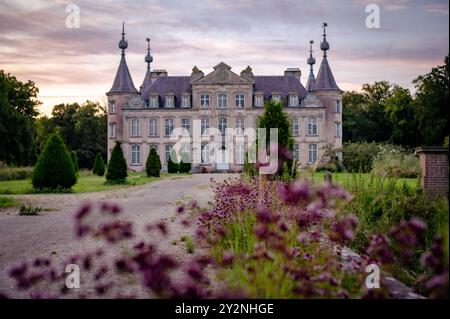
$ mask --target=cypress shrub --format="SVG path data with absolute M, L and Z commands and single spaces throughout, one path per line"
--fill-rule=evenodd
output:
M 191 169 L 191 163 L 187 162 L 183 162 L 181 159 L 179 166 L 179 172 L 182 173 L 189 173 Z
M 100 153 L 97 153 L 95 159 L 94 164 L 92 169 L 92 173 L 97 175 L 99 176 L 103 176 L 105 172 L 105 164 L 102 157 Z
M 174 162 L 173 162 L 171 157 L 169 157 L 168 164 L 167 164 L 168 169 L 168 173 L 177 173 L 179 170 L 179 164 L 178 164 Z
M 121 146 L 121 142 L 117 141 L 115 146 L 113 149 L 110 160 L 107 170 L 106 176 L 107 182 L 115 184 L 120 183 L 125 183 L 127 175 L 128 175 L 127 170 L 127 165 Z
M 74 169 L 75 173 L 78 173 L 79 171 L 78 160 L 77 153 L 75 151 L 71 151 L 70 154 L 71 159 Z
M 156 177 L 160 177 L 161 164 L 159 156 L 154 148 L 152 148 L 149 153 L 146 163 L 146 172 L 148 177 L 152 176 Z
M 59 133 L 55 133 L 50 135 L 38 160 L 32 174 L 32 184 L 35 189 L 41 189 L 45 188 L 54 190 L 63 188 L 65 189 L 69 189 L 76 183 L 77 178 L 74 166 L 70 155 Z

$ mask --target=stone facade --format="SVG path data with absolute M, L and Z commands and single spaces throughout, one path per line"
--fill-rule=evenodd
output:
M 183 137 L 186 155 L 192 160 L 200 162 L 193 165 L 193 171 L 242 171 L 245 154 L 249 146 L 248 135 L 233 131 L 231 148 L 220 143 L 225 128 L 234 129 L 242 129 L 255 128 L 257 117 L 264 111 L 264 102 L 270 99 L 282 102 L 292 122 L 292 130 L 294 138 L 294 156 L 300 166 L 314 166 L 320 158 L 322 146 L 332 144 L 336 149 L 342 146 L 342 92 L 336 85 L 325 54 L 317 77 L 314 79 L 311 66 L 310 79 L 316 80 L 322 87 L 315 89 L 310 82 L 307 91 L 301 81 L 301 71 L 297 68 L 289 68 L 281 76 L 255 76 L 249 66 L 237 75 L 228 64 L 222 62 L 216 65 L 211 73 L 205 74 L 195 66 L 190 76 L 169 76 L 166 70 L 150 70 L 150 63 L 153 59 L 150 54 L 150 47 L 146 58 L 147 72 L 139 91 L 135 89 L 125 61 L 126 42 L 123 36 L 119 46 L 122 50 L 122 58 L 111 90 L 107 93 L 108 103 L 108 158 L 117 139 L 122 141 L 123 150 L 130 169 L 136 171 L 143 171 L 150 148 L 155 147 L 165 168 L 172 147 L 177 141 L 170 138 L 171 129 L 182 128 L 192 136 L 198 128 L 201 142 L 200 146 L 193 143 L 192 137 Z M 220 131 L 214 134 L 213 128 Z
M 421 170 L 421 187 L 430 197 L 434 197 L 438 195 L 448 197 L 449 185 L 448 172 L 449 174 L 448 157 L 448 149 L 444 147 L 418 147 L 415 152 L 419 155 Z

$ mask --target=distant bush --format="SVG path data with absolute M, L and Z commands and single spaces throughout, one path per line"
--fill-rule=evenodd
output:
M 19 209 L 19 215 L 27 215 L 25 216 L 38 215 L 42 210 L 42 208 L 38 206 L 34 206 L 30 204 L 26 205 L 22 205 Z
M 381 147 L 380 151 L 374 158 L 372 166 L 372 173 L 378 176 L 385 177 L 412 178 L 418 177 L 420 172 L 420 163 L 418 157 L 414 154 L 405 150 L 399 146 L 386 145 Z
M 121 142 L 117 141 L 115 146 L 113 149 L 107 171 L 106 178 L 108 182 L 114 184 L 121 183 L 125 183 L 128 175 L 127 168 L 127 164 L 123 154 L 123 151 L 121 147 Z
M 35 189 L 48 188 L 52 189 L 61 188 L 65 188 L 69 189 L 76 183 L 77 178 L 71 157 L 59 133 L 53 133 L 48 139 L 41 154 L 40 154 L 32 175 L 32 184 Z
M 366 173 L 372 171 L 372 164 L 373 160 L 380 150 L 380 145 L 374 142 L 370 143 L 364 142 L 358 143 L 344 143 L 342 148 L 343 158 L 343 163 L 347 171 L 352 172 Z
M 174 162 L 173 162 L 171 157 L 170 155 L 167 166 L 168 172 L 169 173 L 175 173 L 179 172 L 180 167 L 178 166 L 180 165 Z
M 179 168 L 179 172 L 182 173 L 189 173 L 192 167 L 191 163 L 187 162 L 180 161 Z
M 5 166 L 4 168 L 0 168 L 0 181 L 19 180 L 30 178 L 32 176 L 33 168 L 31 167 L 9 167 Z
M 153 148 L 152 148 L 149 153 L 146 163 L 146 173 L 148 177 L 160 177 L 160 172 L 162 167 L 161 165 L 160 158 L 155 149 Z
M 71 151 L 70 153 L 72 164 L 73 164 L 75 173 L 78 173 L 79 170 L 78 161 L 77 153 L 75 151 Z
M 339 150 L 334 148 L 332 144 L 326 144 L 322 149 L 322 155 L 319 160 L 316 169 L 316 171 L 342 172 L 344 169 L 343 163 L 339 160 L 338 155 Z
M 92 173 L 97 175 L 99 176 L 103 176 L 105 172 L 105 164 L 102 157 L 100 153 L 97 153 L 95 159 L 94 164 L 92 169 Z

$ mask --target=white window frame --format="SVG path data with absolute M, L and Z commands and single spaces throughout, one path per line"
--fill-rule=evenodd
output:
M 280 102 L 281 102 L 281 95 L 279 94 L 276 94 L 272 95 L 272 101 L 277 103 Z
M 317 118 L 315 117 L 310 117 L 308 120 L 308 135 L 318 135 L 317 130 Z
M 191 147 L 190 143 L 182 143 L 180 151 L 181 151 L 180 157 L 181 155 L 181 160 L 185 163 L 190 163 L 191 161 Z M 185 159 L 187 159 L 188 160 L 186 162 Z M 187 158 L 186 157 L 187 154 Z
M 140 119 L 136 118 L 132 118 L 131 121 L 131 137 L 140 137 Z
M 218 93 L 217 96 L 217 108 L 219 108 L 223 109 L 228 107 L 228 95 L 225 93 Z
M 210 94 L 206 93 L 201 93 L 200 96 L 200 107 L 203 108 L 209 108 L 210 106 Z
M 255 106 L 258 107 L 263 107 L 264 105 L 264 98 L 263 94 L 256 94 L 255 97 Z
M 245 147 L 244 143 L 237 143 L 236 146 L 236 164 L 243 165 L 245 161 Z
M 181 118 L 181 122 L 182 134 L 185 136 L 189 136 L 190 134 L 191 126 L 191 122 L 189 118 Z
M 184 108 L 190 108 L 190 96 L 186 95 L 183 95 L 182 98 L 182 103 L 181 107 Z
M 294 117 L 293 120 L 293 126 L 292 131 L 293 129 L 293 134 L 294 136 L 298 136 L 301 134 L 299 134 L 300 132 L 299 119 L 298 117 Z
M 337 138 L 341 138 L 342 136 L 342 126 L 340 122 L 336 122 L 335 124 L 336 128 L 336 136 Z
M 238 136 L 242 136 L 244 135 L 245 127 L 245 118 L 243 117 L 237 117 L 236 120 L 236 133 Z
M 165 100 L 165 108 L 174 108 L 175 106 L 175 99 L 174 95 L 166 95 Z
M 317 160 L 317 144 L 308 144 L 308 164 L 314 164 Z
M 156 118 L 149 118 L 148 123 L 148 136 L 155 137 L 155 136 L 159 136 L 158 131 L 158 119 Z
M 201 135 L 204 136 L 208 136 L 209 134 L 210 123 L 210 119 L 207 117 L 202 117 L 201 120 Z
M 209 156 L 209 145 L 208 143 L 204 143 L 202 144 L 201 145 L 201 163 L 204 164 L 209 164 L 210 161 Z
M 342 112 L 341 107 L 341 100 L 336 100 L 336 105 L 335 112 L 339 114 Z
M 110 138 L 114 139 L 117 138 L 117 124 L 115 123 L 111 123 L 110 126 Z
M 109 114 L 114 114 L 116 113 L 116 109 L 115 100 L 111 100 L 110 102 L 109 100 L 108 107 Z
M 131 147 L 131 165 L 141 165 L 141 145 L 139 144 L 132 144 Z
M 298 164 L 300 161 L 300 144 L 296 143 L 295 145 L 294 143 L 294 158 Z
M 290 95 L 289 98 L 289 106 L 291 107 L 295 107 L 299 105 L 299 102 L 298 95 Z
M 157 96 L 150 96 L 149 101 L 149 108 L 158 108 L 159 106 L 159 97 Z
M 164 123 L 164 136 L 166 137 L 171 136 L 171 134 L 174 129 L 174 119 L 172 118 L 165 118 Z
M 241 92 L 235 94 L 235 107 L 238 108 L 244 108 L 245 106 L 245 94 Z
M 165 144 L 165 148 L 164 149 L 165 153 L 164 160 L 165 161 L 164 164 L 167 165 L 169 160 L 170 155 L 173 147 L 173 144 Z
M 227 118 L 223 117 L 219 117 L 221 118 L 218 118 L 218 128 L 222 135 L 225 135 L 228 123 Z

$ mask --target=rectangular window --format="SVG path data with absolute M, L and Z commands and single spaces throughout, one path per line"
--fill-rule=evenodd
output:
M 115 138 L 117 137 L 117 124 L 115 123 L 111 123 L 110 126 L 110 137 L 114 139 Z
M 341 102 L 340 100 L 336 100 L 336 113 L 341 113 Z
M 341 136 L 341 123 L 335 123 L 336 127 L 336 137 L 340 138 Z
M 236 163 L 241 165 L 244 164 L 245 150 L 244 145 L 243 143 L 240 143 L 236 144 Z
M 166 136 L 170 136 L 174 128 L 174 120 L 172 119 L 165 119 L 165 128 L 164 135 Z
M 281 101 L 281 96 L 278 94 L 272 96 L 272 100 L 277 103 Z
M 258 107 L 262 107 L 264 103 L 263 102 L 264 98 L 263 100 L 263 95 L 259 94 L 257 95 L 255 95 L 255 106 Z
M 108 105 L 109 113 L 112 114 L 116 113 L 115 102 L 114 100 L 110 100 Z
M 168 108 L 173 108 L 174 106 L 174 96 L 169 95 L 171 96 L 166 96 L 165 103 L 165 107 Z
M 294 158 L 297 163 L 300 161 L 300 145 L 298 144 L 294 144 Z
M 172 144 L 166 144 L 165 147 L 165 156 L 164 161 L 165 159 L 165 164 L 167 164 L 169 160 L 171 154 L 172 148 Z
M 296 95 L 290 95 L 289 98 L 289 106 L 294 107 L 298 106 L 298 96 Z
M 226 130 L 227 126 L 227 119 L 225 118 L 219 118 L 218 121 L 218 127 L 222 135 L 225 135 Z
M 149 127 L 149 130 L 148 135 L 151 136 L 158 136 L 158 123 L 157 119 L 153 118 L 151 120 L 150 118 L 148 123 Z
M 293 122 L 293 135 L 295 136 L 299 136 L 299 121 L 298 117 L 294 117 Z
M 204 164 L 208 164 L 209 162 L 209 144 L 202 144 L 201 149 L 201 163 Z
M 134 144 L 132 145 L 131 156 L 131 161 L 132 165 L 140 165 L 141 163 L 141 152 L 140 145 L 138 144 Z
M 217 95 L 217 107 L 220 108 L 227 108 L 227 94 L 221 93 Z
M 183 96 L 182 99 L 182 106 L 180 107 L 185 108 L 190 108 L 190 96 Z
M 236 131 L 237 135 L 242 136 L 244 133 L 245 128 L 244 125 L 244 118 L 242 117 L 238 117 L 236 120 Z
M 209 126 L 210 128 L 209 118 L 205 117 L 202 117 L 201 120 L 201 135 L 206 136 L 204 135 L 209 135 Z
M 317 122 L 315 117 L 310 117 L 308 123 L 308 135 L 317 135 Z
M 312 164 L 316 162 L 317 160 L 317 144 L 309 144 L 308 147 L 308 164 Z
M 181 147 L 181 160 L 185 163 L 190 163 L 191 161 L 191 151 L 190 144 L 188 143 L 183 143 Z
M 188 136 L 190 135 L 190 119 L 183 118 L 182 120 L 181 118 L 181 123 L 182 133 L 183 135 Z
M 132 119 L 131 122 L 131 137 L 139 137 L 140 135 L 140 120 L 138 119 Z
M 210 95 L 205 93 L 203 94 L 201 94 L 200 99 L 200 104 L 201 108 L 209 108 L 210 106 Z
M 159 106 L 158 100 L 158 96 L 151 96 L 149 102 L 149 107 L 152 108 L 158 108 Z
M 239 93 L 235 95 L 235 104 L 236 108 L 244 108 L 245 99 L 245 95 L 243 93 Z

